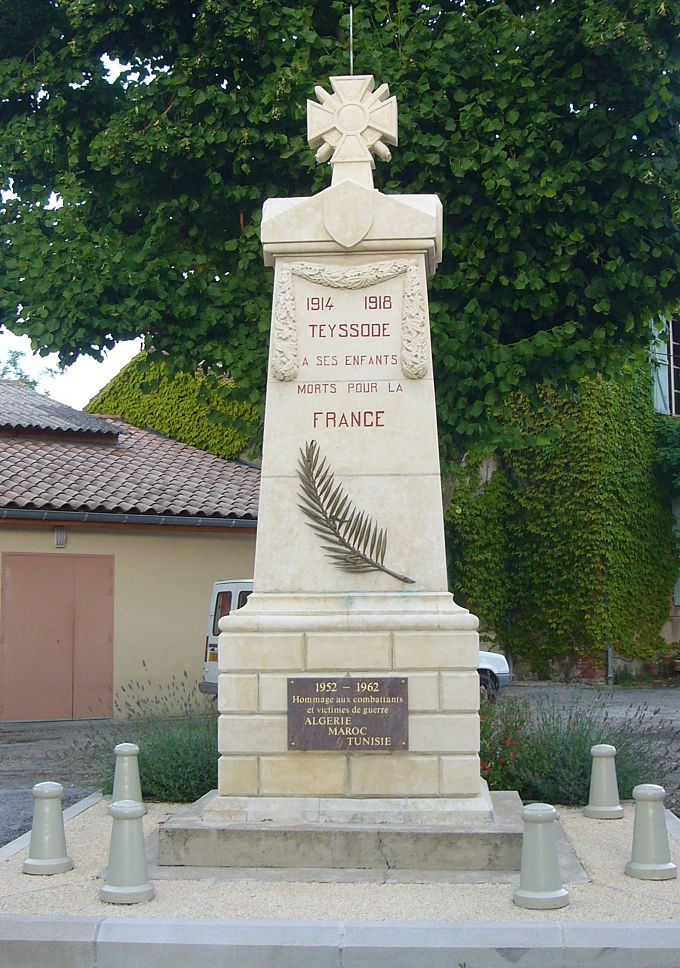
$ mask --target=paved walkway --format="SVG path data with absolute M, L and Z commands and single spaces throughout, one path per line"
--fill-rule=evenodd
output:
M 680 885 L 678 881 L 640 881 L 624 876 L 623 867 L 630 856 L 633 816 L 630 804 L 622 821 L 589 821 L 575 808 L 561 808 L 562 825 L 586 872 L 564 877 L 572 899 L 569 906 L 556 911 L 531 911 L 513 906 L 512 892 L 519 875 L 507 874 L 504 883 L 393 883 L 310 883 L 298 880 L 274 880 L 270 871 L 235 876 L 214 870 L 190 880 L 182 869 L 166 871 L 163 879 L 155 879 L 156 898 L 132 907 L 103 904 L 97 897 L 107 859 L 111 823 L 102 800 L 66 823 L 67 848 L 75 863 L 74 871 L 48 877 L 31 877 L 20 873 L 26 849 L 0 859 L 0 964 L 19 968 L 60 964 L 71 968 L 165 966 L 183 964 L 183 968 L 240 965 L 256 968 L 455 968 L 493 968 L 519 964 L 524 968 L 677 968 L 680 963 Z M 143 823 L 149 836 L 172 807 L 151 804 Z M 672 859 L 680 866 L 680 843 L 671 837 Z M 669 825 L 679 838 L 680 821 L 670 816 Z
M 111 826 L 104 800 L 66 822 L 67 846 L 76 866 L 72 871 L 48 877 L 22 875 L 21 862 L 27 854 L 26 848 L 0 862 L 0 914 L 121 917 L 129 914 L 153 918 L 230 918 L 298 920 L 436 922 L 462 923 L 470 920 L 539 923 L 585 921 L 680 923 L 680 881 L 641 881 L 624 876 L 623 869 L 630 857 L 633 823 L 633 806 L 626 805 L 624 819 L 612 821 L 588 820 L 579 808 L 559 808 L 563 829 L 581 864 L 562 863 L 563 875 L 571 893 L 571 905 L 558 911 L 538 912 L 515 907 L 511 892 L 519 874 L 495 872 L 494 882 L 472 883 L 464 874 L 454 875 L 455 882 L 435 881 L 429 871 L 420 877 L 426 883 L 394 883 L 388 872 L 369 872 L 371 882 L 307 882 L 296 871 L 279 874 L 265 869 L 257 873 L 175 868 L 159 868 L 155 900 L 133 906 L 101 905 L 97 893 L 107 863 Z M 182 807 L 150 803 L 144 821 L 145 833 L 152 835 L 159 822 Z M 680 842 L 672 841 L 672 858 L 680 867 Z
M 506 690 L 506 694 L 519 698 L 525 697 L 531 700 L 551 698 L 566 705 L 580 698 L 591 698 L 602 705 L 610 715 L 616 718 L 624 718 L 642 707 L 646 707 L 650 716 L 664 723 L 667 730 L 680 729 L 680 675 L 677 680 L 670 680 L 668 685 L 651 684 L 643 686 L 621 687 L 593 686 L 545 682 L 527 682 L 514 684 Z

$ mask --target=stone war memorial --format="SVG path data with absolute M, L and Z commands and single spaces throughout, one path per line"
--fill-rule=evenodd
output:
M 375 158 L 387 163 L 398 134 L 396 97 L 366 74 L 330 78 L 330 91 L 318 86 L 307 107 L 308 141 L 320 163 L 331 162 L 332 185 L 312 197 L 267 199 L 262 214 L 264 262 L 275 271 L 254 589 L 246 606 L 219 621 L 219 788 L 161 829 L 160 863 L 236 867 L 518 869 L 521 832 L 519 797 L 513 793 L 489 794 L 479 763 L 478 619 L 456 604 L 448 591 L 427 288 L 442 256 L 442 207 L 437 195 L 385 195 L 373 187 Z

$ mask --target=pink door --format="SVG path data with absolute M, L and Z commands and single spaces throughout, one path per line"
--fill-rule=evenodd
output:
M 0 719 L 5 721 L 69 719 L 111 716 L 112 703 L 113 615 L 113 557 L 51 554 L 2 554 L 2 600 L 0 616 Z

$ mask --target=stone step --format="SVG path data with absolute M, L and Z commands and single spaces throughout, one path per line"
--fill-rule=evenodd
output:
M 248 868 L 304 868 L 387 870 L 476 871 L 519 871 L 522 834 L 521 802 L 516 792 L 491 793 L 494 819 L 484 823 L 415 825 L 399 824 L 339 824 L 335 823 L 291 824 L 264 822 L 217 823 L 203 819 L 203 812 L 212 795 L 203 798 L 190 808 L 169 818 L 159 829 L 158 865 L 173 866 Z

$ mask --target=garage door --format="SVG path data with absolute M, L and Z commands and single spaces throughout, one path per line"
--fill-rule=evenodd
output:
M 2 594 L 0 616 L 0 717 L 3 721 L 77 719 L 111 716 L 112 711 L 114 558 L 110 556 L 48 555 L 7 553 L 2 556 Z

